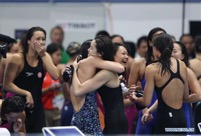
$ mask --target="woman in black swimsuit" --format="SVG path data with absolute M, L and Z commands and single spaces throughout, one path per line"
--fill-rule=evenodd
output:
M 133 94 L 131 95 L 135 102 L 148 106 L 151 102 L 153 94 L 153 90 L 155 89 L 157 94 L 158 99 L 157 113 L 155 133 L 158 134 L 170 134 L 174 133 L 179 134 L 182 130 L 177 128 L 186 128 L 186 121 L 184 112 L 182 108 L 183 100 L 188 98 L 189 93 L 188 92 L 188 87 L 186 73 L 187 75 L 187 69 L 184 63 L 171 57 L 172 52 L 173 48 L 173 42 L 171 37 L 167 34 L 160 34 L 153 39 L 153 51 L 154 55 L 157 60 L 157 62 L 151 64 L 146 67 L 145 73 L 146 83 L 144 93 L 144 97 L 138 98 Z

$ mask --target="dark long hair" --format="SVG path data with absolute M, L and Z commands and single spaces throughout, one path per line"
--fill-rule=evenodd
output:
M 163 31 L 165 34 L 166 32 L 163 28 L 157 27 L 156 27 L 152 29 L 151 30 L 148 35 L 147 40 L 148 49 L 146 59 L 146 65 L 148 65 L 152 63 L 153 53 L 152 45 L 151 47 L 149 43 L 150 41 L 151 43 L 153 39 L 155 34 L 160 31 Z
M 83 59 L 88 57 L 88 50 L 90 47 L 92 40 L 93 39 L 89 39 L 89 40 L 84 41 L 81 46 L 80 51 L 80 55 L 82 56 L 82 60 Z
M 182 42 L 176 41 L 177 42 L 173 42 L 179 45 L 181 49 L 181 51 L 184 56 L 183 60 L 182 61 L 187 65 L 185 66 L 189 67 L 189 60 L 188 62 L 189 58 L 188 53 L 186 47 Z
M 23 41 L 22 40 L 23 44 L 22 42 L 23 46 L 23 53 L 25 54 L 29 53 L 28 52 L 29 45 L 27 41 L 31 39 L 34 33 L 34 32 L 38 31 L 42 31 L 44 34 L 46 39 L 46 32 L 43 28 L 39 27 L 33 27 L 29 29 L 26 34 L 24 38 L 26 39 Z
M 156 49 L 161 53 L 161 55 L 158 60 L 158 62 L 160 62 L 162 70 L 161 71 L 161 76 L 165 74 L 165 72 L 170 72 L 171 68 L 171 59 L 170 59 L 172 54 L 173 48 L 173 41 L 170 35 L 166 34 L 160 34 L 156 36 L 153 39 L 153 46 L 157 48 Z
M 112 42 L 110 38 L 106 36 L 100 35 L 101 36 L 97 36 L 95 39 L 97 51 L 99 53 L 102 55 L 102 59 L 105 60 L 114 61 L 114 47 Z

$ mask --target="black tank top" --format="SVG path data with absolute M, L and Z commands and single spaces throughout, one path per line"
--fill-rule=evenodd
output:
M 43 81 L 45 74 L 45 72 L 43 68 L 43 64 L 41 59 L 42 58 L 38 57 L 38 65 L 35 67 L 30 66 L 27 61 L 26 59 L 26 55 L 23 55 L 24 59 L 24 66 L 22 70 L 19 75 L 15 78 L 14 83 L 16 85 L 20 88 L 24 89 L 30 92 L 32 95 L 34 102 L 34 107 L 36 108 L 42 104 L 42 98 L 41 100 L 42 94 L 42 87 Z
M 98 89 L 98 93 L 100 94 L 105 110 L 105 127 L 103 133 L 106 134 L 126 134 L 128 130 L 128 125 L 126 116 L 124 108 L 123 98 L 122 91 L 120 86 L 116 88 L 110 88 L 104 85 Z

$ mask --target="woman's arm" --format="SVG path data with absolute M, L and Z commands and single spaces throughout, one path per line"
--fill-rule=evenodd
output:
M 30 92 L 26 90 L 20 88 L 13 83 L 13 82 L 17 75 L 17 73 L 20 67 L 21 64 L 22 66 L 22 60 L 23 58 L 18 54 L 14 54 L 16 55 L 13 55 L 11 59 L 8 62 L 5 69 L 3 84 L 3 88 L 8 91 L 18 94 L 26 96 L 26 101 L 28 105 L 26 106 L 31 107 L 33 107 L 33 103 L 34 104 L 32 96 Z
M 189 68 L 187 68 L 188 75 L 187 79 L 188 77 L 188 82 L 189 88 L 191 92 L 191 93 L 188 97 L 188 99 L 186 99 L 186 102 L 193 103 L 199 101 L 201 101 L 201 88 L 199 82 L 196 77 L 193 71 Z
M 131 67 L 131 68 L 128 81 L 128 85 L 129 87 L 134 84 L 137 85 L 137 83 L 139 79 L 140 75 L 139 74 L 140 66 L 140 62 L 138 61 L 134 61 Z
M 52 60 L 50 56 L 46 51 L 44 56 L 41 56 L 44 66 L 45 70 L 49 73 L 51 77 L 55 80 L 59 79 L 60 74 L 59 73 L 59 69 L 54 65 Z
M 147 107 L 150 105 L 152 99 L 154 88 L 154 76 L 156 72 L 154 71 L 154 67 L 151 66 L 153 65 L 150 65 L 146 67 L 145 72 L 146 85 L 145 86 L 143 97 L 137 98 L 133 92 L 131 96 L 134 100 L 134 101 L 138 103 Z
M 146 111 L 143 115 L 141 119 L 142 123 L 145 124 L 149 122 L 153 119 L 153 117 L 151 113 L 152 113 L 157 110 L 158 104 L 158 100 L 156 100 L 152 106 L 148 109 Z
M 129 76 L 128 83 L 128 87 L 131 87 L 133 84 L 133 86 L 137 85 L 138 81 L 140 77 L 140 73 L 139 75 L 140 68 L 142 63 L 140 63 L 144 60 L 140 59 L 142 60 L 133 61 L 133 64 L 132 64 Z M 129 99 L 124 99 L 124 106 L 130 106 L 134 104 L 134 102 Z
M 94 65 L 95 68 L 108 70 L 111 71 L 119 73 L 123 73 L 125 70 L 125 68 L 120 63 L 112 61 L 109 61 L 103 60 L 100 58 L 92 56 L 91 56 L 87 58 L 89 62 L 93 65 Z
M 182 69 L 181 72 L 185 74 L 182 74 L 185 76 L 181 77 L 184 79 L 184 92 L 183 99 L 184 101 L 188 100 L 189 96 L 189 92 L 188 83 L 188 71 L 186 66 L 183 61 L 182 63 L 181 61 L 181 65 L 180 65 Z
M 35 48 L 34 48 L 38 53 L 38 54 L 42 59 L 44 66 L 45 70 L 49 73 L 51 77 L 55 80 L 59 79 L 59 69 L 54 65 L 52 60 L 50 56 L 45 50 L 45 46 L 41 45 L 39 42 L 35 42 L 34 45 Z
M 94 91 L 99 88 L 103 85 L 109 81 L 112 75 L 111 76 L 110 72 L 105 71 L 107 70 L 102 70 L 97 73 L 94 77 L 88 80 L 81 84 L 81 83 L 78 78 L 77 75 L 76 68 L 74 71 L 72 83 L 73 89 L 75 96 L 81 96 L 87 93 Z

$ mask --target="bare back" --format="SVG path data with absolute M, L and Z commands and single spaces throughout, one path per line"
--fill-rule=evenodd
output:
M 87 58 L 82 60 L 79 63 L 79 67 L 77 73 L 78 71 L 78 78 L 80 81 L 82 83 L 86 81 L 94 76 L 96 71 L 95 66 L 94 68 L 91 64 L 90 66 L 90 62 Z M 74 92 L 71 90 L 73 89 L 72 86 L 69 86 L 68 88 L 70 95 L 71 99 L 74 109 L 74 110 L 78 112 L 83 105 L 85 100 L 85 95 L 81 96 L 75 96 Z
M 78 72 L 78 78 L 80 81 L 82 83 L 86 81 L 94 76 L 96 72 L 96 68 L 91 65 L 91 63 L 89 59 L 85 59 L 81 60 L 81 61 L 79 65 Z
M 166 72 L 165 73 L 162 77 L 161 74 L 161 69 L 159 65 L 159 63 L 156 63 L 152 64 L 155 70 L 155 85 L 156 91 L 161 91 L 161 95 L 162 99 L 166 105 L 167 104 L 170 107 L 174 109 L 180 109 L 182 106 L 184 95 L 185 83 L 184 83 L 186 79 L 186 68 L 184 64 L 179 61 L 175 60 L 176 59 L 171 59 L 171 63 L 172 63 L 171 67 L 171 71 L 170 73 Z

